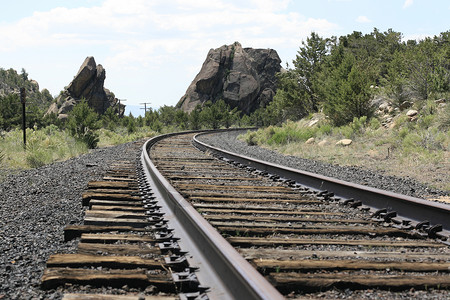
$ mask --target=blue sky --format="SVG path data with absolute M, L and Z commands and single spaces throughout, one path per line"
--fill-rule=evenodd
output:
M 37 80 L 42 88 L 48 88 L 52 95 L 57 95 L 72 79 L 87 56 L 94 56 L 97 63 L 102 64 L 106 70 L 105 86 L 115 93 L 116 97 L 128 100 L 124 103 L 133 107 L 133 115 L 139 113 L 139 103 L 150 102 L 152 107 L 157 108 L 163 105 L 175 105 L 185 92 L 188 86 L 198 72 L 209 50 L 238 41 L 245 47 L 276 49 L 284 65 L 293 60 L 302 42 L 313 30 L 324 37 L 345 35 L 355 31 L 370 33 L 375 27 L 384 32 L 390 28 L 403 33 L 405 39 L 418 39 L 439 34 L 450 29 L 450 1 L 446 0 L 290 0 L 73 0 L 24 0 L 10 1 L 0 0 L 3 4 L 0 13 L 0 68 L 26 69 L 30 78 Z

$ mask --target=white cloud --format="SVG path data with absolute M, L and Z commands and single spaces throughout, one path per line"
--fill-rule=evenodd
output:
M 286 9 L 291 1 L 292 0 L 251 0 L 251 3 L 257 7 L 257 9 L 263 10 L 266 11 L 280 11 Z
M 358 16 L 356 20 L 355 21 L 359 23 L 368 23 L 373 22 L 366 16 Z
M 412 5 L 413 4 L 413 0 L 405 0 L 403 7 L 404 9 Z
M 308 35 L 312 29 L 326 35 L 338 26 L 324 19 L 305 19 L 302 15 L 295 13 L 286 13 L 280 12 L 287 7 L 291 0 L 250 0 L 243 5 L 222 0 L 178 0 L 164 1 L 160 0 L 152 1 L 139 0 L 126 2 L 119 0 L 105 0 L 101 6 L 87 8 L 83 7 L 70 9 L 61 7 L 44 12 L 36 12 L 31 16 L 22 19 L 16 22 L 0 26 L 0 39 L 2 43 L 0 50 L 5 51 L 25 46 L 41 46 L 45 45 L 62 46 L 72 43 L 89 43 L 93 42 L 108 45 L 114 42 L 121 43 L 127 43 L 134 40 L 152 40 L 159 39 L 166 42 L 168 38 L 175 39 L 214 37 L 219 40 L 224 36 L 229 36 L 235 33 L 251 38 L 263 35 L 267 38 L 284 36 L 289 39 L 291 36 Z
M 76 70 L 86 56 L 93 55 L 107 70 L 109 80 L 120 82 L 119 76 L 134 76 L 133 72 L 146 68 L 153 74 L 145 76 L 154 76 L 177 71 L 169 69 L 177 67 L 189 71 L 186 88 L 192 78 L 191 70 L 198 71 L 209 49 L 239 41 L 244 47 L 265 48 L 275 48 L 283 59 L 292 60 L 301 42 L 313 31 L 323 36 L 331 36 L 339 26 L 325 19 L 307 18 L 299 13 L 286 11 L 291 0 L 238 0 L 234 1 L 220 0 L 136 0 L 132 1 L 112 0 L 104 0 L 100 5 L 91 7 L 67 8 L 59 7 L 46 11 L 38 12 L 14 22 L 0 24 L 0 55 L 5 56 L 22 51 L 26 55 L 34 53 L 57 53 L 59 61 L 53 56 L 35 58 L 50 65 L 66 63 L 68 75 L 60 76 L 50 83 L 55 86 L 52 90 L 59 90 L 70 81 L 73 75 L 70 70 Z M 118 91 L 107 83 L 108 87 L 119 94 L 124 92 Z M 50 87 L 46 82 L 40 82 L 42 87 Z

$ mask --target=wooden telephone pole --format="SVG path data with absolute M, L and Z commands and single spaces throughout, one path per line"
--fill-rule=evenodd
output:
M 25 150 L 26 148 L 26 106 L 25 108 L 26 100 L 26 91 L 24 87 L 20 88 L 20 98 L 22 105 L 22 120 L 23 138 L 23 146 Z
M 151 105 L 150 104 L 152 103 L 149 102 L 147 103 L 140 103 L 141 105 L 145 105 L 143 106 L 145 107 L 140 109 L 144 109 L 144 117 L 147 111 L 147 104 Z

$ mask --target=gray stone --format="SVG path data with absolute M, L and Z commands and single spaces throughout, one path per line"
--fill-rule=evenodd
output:
M 415 116 L 419 113 L 418 112 L 417 110 L 410 109 L 412 110 L 408 110 L 408 113 L 407 111 L 406 116 L 410 117 L 410 118 Z
M 70 112 L 76 104 L 76 100 L 74 98 L 70 97 L 68 97 L 65 102 L 63 102 L 62 106 L 59 108 L 58 113 L 59 114 L 66 114 Z
M 327 145 L 328 143 L 328 141 L 327 140 L 324 140 L 320 141 L 317 145 L 321 147 Z
M 87 87 L 96 75 L 97 69 L 95 60 L 93 56 L 87 57 L 81 66 L 77 74 L 73 80 L 68 86 L 67 91 L 76 98 L 81 98 L 83 93 L 87 88 Z
M 403 101 L 400 105 L 400 109 L 403 110 L 410 108 L 413 104 L 412 102 L 408 101 Z
M 385 102 L 383 103 L 379 106 L 379 110 L 383 112 L 387 112 L 388 111 L 389 103 Z
M 46 113 L 47 114 L 52 114 L 52 113 L 57 115 L 58 113 L 58 106 L 56 102 L 53 102 L 48 109 Z
M 89 106 L 95 110 L 98 114 L 104 114 L 107 109 L 111 107 L 116 107 L 118 115 L 123 115 L 125 109 L 125 105 L 119 104 L 119 100 L 115 98 L 114 94 L 104 87 L 104 83 L 106 76 L 106 72 L 102 65 L 97 65 L 95 61 L 94 57 L 87 57 L 81 66 L 77 74 L 72 81 L 62 93 L 57 97 L 56 102 L 58 108 L 57 114 L 68 114 L 73 109 L 74 105 L 83 99 L 86 99 Z M 53 104 L 47 111 L 46 114 L 55 113 L 55 108 Z M 65 119 L 64 117 L 59 119 Z
M 350 146 L 348 145 L 352 144 L 352 140 L 350 139 L 343 139 L 339 140 L 337 143 L 336 141 L 336 145 L 345 146 Z
M 315 138 L 313 137 L 309 138 L 305 143 L 306 144 L 314 144 L 315 142 Z
M 188 112 L 192 111 L 198 104 L 202 105 L 205 101 L 216 101 L 222 99 L 232 108 L 236 107 L 245 113 L 249 114 L 258 108 L 267 105 L 273 98 L 276 88 L 276 81 L 275 74 L 281 71 L 281 61 L 276 51 L 271 49 L 262 49 L 242 48 L 240 43 L 236 42 L 231 45 L 225 45 L 219 48 L 210 50 L 204 63 L 200 71 L 190 85 L 185 94 L 178 103 L 177 107 Z
M 67 120 L 68 116 L 67 114 L 59 114 L 58 117 L 58 119 L 63 121 Z
M 308 127 L 312 127 L 316 125 L 319 121 L 318 119 L 314 119 L 312 120 L 308 123 Z

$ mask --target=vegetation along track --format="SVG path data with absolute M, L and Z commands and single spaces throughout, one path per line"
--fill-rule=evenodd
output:
M 438 226 L 430 226 L 427 222 L 416 223 L 396 218 L 396 213 L 388 210 L 373 210 L 354 199 L 341 199 L 330 192 L 310 189 L 292 180 L 280 178 L 226 159 L 217 159 L 208 152 L 204 153 L 192 145 L 193 133 L 181 135 L 174 135 L 154 143 L 149 152 L 150 158 L 158 170 L 189 203 L 181 206 L 192 206 L 252 265 L 283 295 L 293 296 L 333 289 L 402 291 L 407 290 L 431 290 L 446 298 L 450 284 L 450 258 L 448 243 L 445 236 Z

